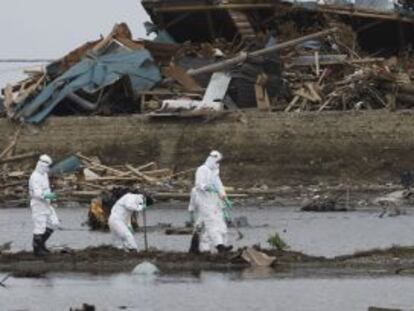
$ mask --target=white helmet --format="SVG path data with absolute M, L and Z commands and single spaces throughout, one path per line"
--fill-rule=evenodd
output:
M 50 166 L 53 162 L 50 156 L 46 155 L 48 154 L 44 154 L 40 156 L 39 161 L 48 166 Z

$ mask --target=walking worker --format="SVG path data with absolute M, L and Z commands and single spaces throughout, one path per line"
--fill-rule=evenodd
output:
M 110 230 L 116 239 L 122 241 L 122 248 L 128 251 L 137 251 L 138 247 L 133 235 L 133 230 L 131 226 L 131 217 L 134 212 L 138 212 L 142 211 L 146 208 L 145 199 L 144 195 L 140 194 L 136 194 L 128 192 L 118 199 L 112 208 L 110 216 L 108 222 Z
M 29 186 L 30 204 L 34 226 L 33 235 L 33 251 L 36 256 L 45 256 L 50 252 L 46 247 L 46 242 L 50 237 L 59 224 L 59 221 L 55 210 L 51 204 L 51 202 L 57 198 L 56 194 L 51 191 L 48 173 L 53 160 L 47 155 L 45 154 L 40 156 L 35 169 L 31 175 L 29 181 Z
M 191 193 L 191 198 L 189 208 L 191 219 L 194 220 L 194 213 L 197 213 L 197 219 L 195 225 L 201 227 L 199 251 L 203 252 L 207 251 L 211 251 L 215 249 L 219 252 L 227 252 L 231 250 L 233 246 L 226 246 L 227 240 L 227 225 L 224 216 L 223 209 L 224 207 L 223 202 L 226 198 L 226 193 L 219 175 L 220 162 L 222 159 L 222 154 L 215 150 L 210 152 L 208 157 L 204 164 L 197 169 L 195 177 L 195 185 Z

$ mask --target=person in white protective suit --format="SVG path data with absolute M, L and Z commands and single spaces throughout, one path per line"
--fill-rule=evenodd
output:
M 122 248 L 129 251 L 137 251 L 138 249 L 137 244 L 135 240 L 132 232 L 131 221 L 131 217 L 133 212 L 138 212 L 142 211 L 145 207 L 145 197 L 141 194 L 126 193 L 118 200 L 116 202 L 112 208 L 110 216 L 108 222 L 110 230 L 115 237 L 122 242 Z
M 51 191 L 48 173 L 53 160 L 46 154 L 40 156 L 35 169 L 31 175 L 29 181 L 29 186 L 30 204 L 34 226 L 33 235 L 33 251 L 36 256 L 45 256 L 49 251 L 46 247 L 46 242 L 50 237 L 59 224 L 59 220 L 54 209 L 50 202 L 56 199 L 56 194 Z
M 219 164 L 222 158 L 221 152 L 215 151 L 211 151 L 205 163 L 197 169 L 195 177 L 195 185 L 191 193 L 191 197 L 189 207 L 190 217 L 194 222 L 194 213 L 197 213 L 197 219 L 194 226 L 201 227 L 200 241 L 199 248 L 200 252 L 210 251 L 215 248 L 219 252 L 226 252 L 231 250 L 232 246 L 227 246 L 227 225 L 224 218 L 223 209 L 223 201 L 227 196 L 219 175 Z

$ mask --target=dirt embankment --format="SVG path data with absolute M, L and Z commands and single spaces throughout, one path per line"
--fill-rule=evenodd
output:
M 44 258 L 38 258 L 29 252 L 21 252 L 10 254 L 0 254 L 0 271 L 12 273 L 16 276 L 39 276 L 51 272 L 71 272 L 104 273 L 129 272 L 137 265 L 144 261 L 150 261 L 160 268 L 161 272 L 213 270 L 227 270 L 248 268 L 250 266 L 240 257 L 241 251 L 225 254 L 207 254 L 193 255 L 189 253 L 153 251 L 134 253 L 127 253 L 109 246 L 102 246 L 77 251 L 67 250 L 51 254 Z M 372 275 L 381 274 L 414 274 L 414 247 L 394 247 L 389 249 L 368 251 L 346 256 L 342 256 L 331 259 L 306 255 L 299 252 L 289 251 L 261 250 L 269 255 L 275 256 L 276 260 L 272 267 L 275 273 L 288 276 L 341 275 L 346 274 L 351 275 L 368 274 Z
M 114 117 L 79 117 L 51 118 L 38 129 L 27 128 L 23 129 L 16 149 L 17 154 L 35 151 L 51 154 L 55 160 L 78 151 L 86 155 L 98 155 L 104 163 L 112 164 L 157 162 L 164 167 L 174 168 L 178 171 L 196 167 L 202 163 L 211 149 L 217 149 L 223 152 L 222 175 L 224 182 L 229 185 L 248 187 L 265 184 L 270 187 L 285 185 L 316 184 L 320 183 L 337 184 L 348 180 L 351 184 L 372 183 L 385 183 L 398 180 L 400 171 L 411 167 L 414 160 L 414 142 L 412 134 L 414 130 L 413 113 L 401 111 L 397 112 L 373 111 L 369 112 L 284 113 L 235 113 L 207 122 L 200 120 L 150 120 L 142 116 Z M 7 143 L 7 138 L 13 135 L 15 129 L 5 120 L 0 120 L 0 131 L 4 134 L 0 139 L 0 145 Z

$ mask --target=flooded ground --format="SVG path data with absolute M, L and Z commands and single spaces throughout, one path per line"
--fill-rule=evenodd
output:
M 407 246 L 414 245 L 414 210 L 408 210 L 407 215 L 396 217 L 389 217 L 379 218 L 379 208 L 370 208 L 354 212 L 310 213 L 298 212 L 299 208 L 281 208 L 265 207 L 261 208 L 243 207 L 235 210 L 235 216 L 247 216 L 249 222 L 252 227 L 241 229 L 245 237 L 241 240 L 236 242 L 236 233 L 230 229 L 230 240 L 237 246 L 253 245 L 259 243 L 264 247 L 268 247 L 266 240 L 271 234 L 278 232 L 282 238 L 286 240 L 293 250 L 299 251 L 312 255 L 332 257 L 375 248 L 386 248 L 394 245 Z M 112 238 L 109 233 L 95 232 L 89 231 L 87 226 L 82 226 L 87 217 L 87 208 L 62 208 L 57 210 L 65 230 L 56 232 L 50 240 L 50 246 L 57 248 L 64 246 L 76 249 L 112 243 Z M 12 251 L 31 250 L 32 223 L 29 209 L 0 209 L 0 244 L 13 240 Z M 149 226 L 161 223 L 170 223 L 174 226 L 183 226 L 188 217 L 187 213 L 183 205 L 178 203 L 171 207 L 163 206 L 154 208 L 147 213 L 147 221 Z M 162 250 L 187 251 L 190 241 L 190 235 L 165 235 L 163 230 L 149 233 L 149 245 Z M 144 247 L 143 236 L 140 232 L 135 234 L 140 248 Z
M 319 276 L 308 277 L 283 275 L 271 269 L 247 269 L 222 273 L 214 272 L 199 272 L 163 273 L 158 276 L 146 277 L 124 273 L 105 275 L 79 274 L 47 274 L 39 278 L 19 278 L 12 276 L 6 282 L 7 288 L 0 287 L 0 310 L 67 310 L 71 307 L 79 307 L 84 303 L 96 305 L 98 310 L 251 310 L 310 310 L 321 311 L 342 310 L 346 311 L 367 310 L 369 306 L 409 309 L 414 308 L 414 297 L 412 293 L 414 278 L 405 275 L 374 277 L 364 273 L 358 277 L 338 276 L 323 277 Z M 242 229 L 245 237 L 240 241 L 235 241 L 236 234 L 231 235 L 232 242 L 239 246 L 259 243 L 263 246 L 267 246 L 266 240 L 271 233 L 278 232 L 293 249 L 304 253 L 331 257 L 374 248 L 385 248 L 394 245 L 414 245 L 414 210 L 409 210 L 407 215 L 392 218 L 388 217 L 379 218 L 379 209 L 372 208 L 346 213 L 300 213 L 298 208 L 284 208 L 244 206 L 235 210 L 235 216 L 247 216 L 251 227 Z M 58 209 L 64 230 L 56 233 L 50 241 L 51 246 L 57 248 L 67 246 L 77 249 L 111 243 L 111 234 L 90 231 L 82 224 L 87 218 L 87 208 L 65 208 Z M 29 209 L 0 209 L 0 244 L 13 240 L 12 251 L 30 250 L 32 225 Z M 175 226 L 182 226 L 188 217 L 184 205 L 176 203 L 173 207 L 165 205 L 154 208 L 147 213 L 148 224 L 171 223 Z M 149 233 L 149 245 L 164 250 L 186 251 L 191 237 L 185 235 L 173 236 L 164 235 L 163 231 Z M 143 249 L 143 235 L 137 232 L 136 237 Z M 6 274 L 0 272 L 0 279 Z
M 108 276 L 74 275 L 61 275 L 55 274 L 39 279 L 20 279 L 12 278 L 7 281 L 8 288 L 0 288 L 0 310 L 29 310 L 33 311 L 58 310 L 67 310 L 71 307 L 80 306 L 84 303 L 94 304 L 99 311 L 106 310 L 180 310 L 185 311 L 195 310 L 199 311 L 208 310 L 255 310 L 326 311 L 339 310 L 350 311 L 367 310 L 370 305 L 410 310 L 414 305 L 414 297 L 412 293 L 414 278 L 391 277 L 362 279 L 358 278 L 333 279 L 329 278 L 314 279 L 302 278 L 278 278 L 271 274 L 257 276 L 252 270 L 234 273 L 219 273 L 203 272 L 198 275 L 163 275 L 156 277 L 146 277 L 123 274 Z

